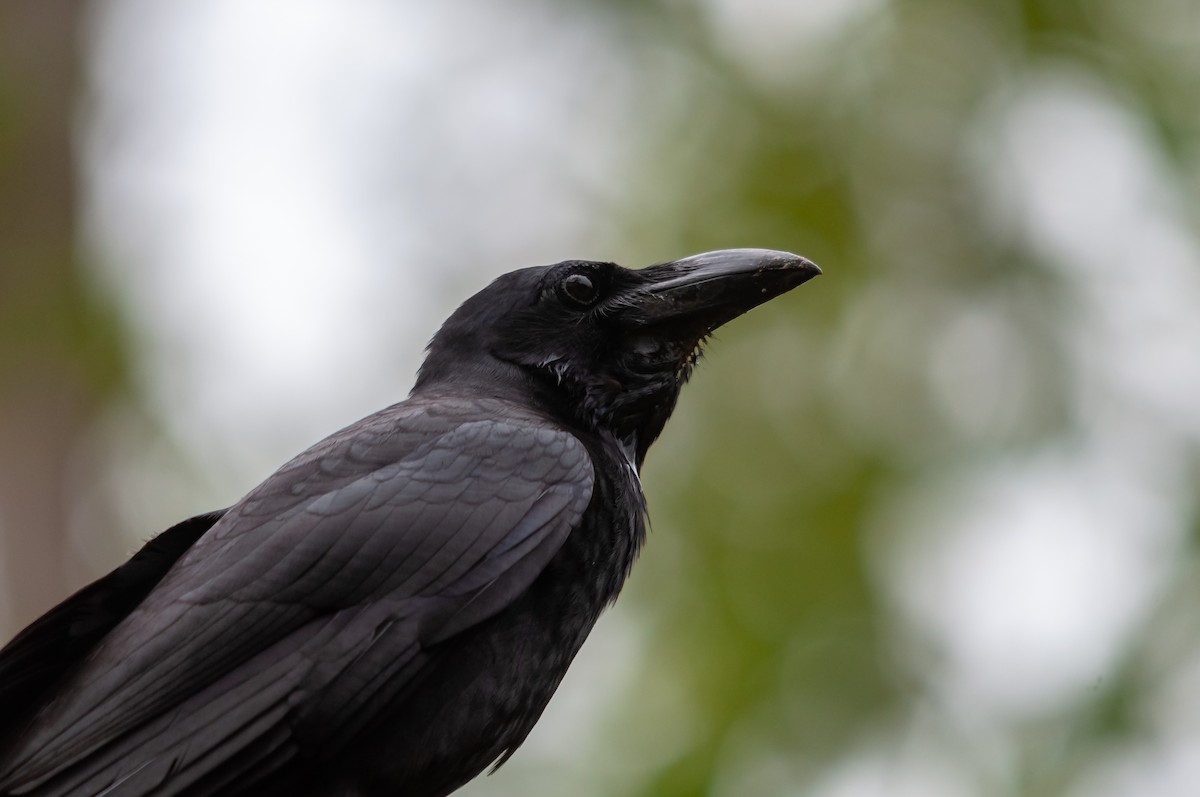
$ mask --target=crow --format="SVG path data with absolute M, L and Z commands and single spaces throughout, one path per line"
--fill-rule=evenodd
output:
M 603 608 L 616 598 L 645 538 L 645 505 L 639 474 L 648 449 L 663 429 L 707 337 L 716 327 L 821 273 L 805 258 L 772 250 L 732 248 L 636 270 L 602 262 L 571 261 L 504 274 L 457 309 L 434 336 L 409 398 L 332 434 L 287 463 L 233 506 L 183 521 L 152 539 L 127 562 L 39 618 L 0 651 L 0 795 L 131 797 L 135 795 L 309 795 L 313 797 L 441 797 L 511 756 L 534 726 Z

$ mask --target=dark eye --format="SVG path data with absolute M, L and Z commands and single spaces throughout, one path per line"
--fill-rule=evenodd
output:
M 592 280 L 584 274 L 576 273 L 568 276 L 563 280 L 560 287 L 562 295 L 571 302 L 582 307 L 590 306 L 597 299 L 597 290 Z

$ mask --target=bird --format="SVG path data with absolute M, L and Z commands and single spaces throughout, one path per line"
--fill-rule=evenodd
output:
M 301 453 L 230 507 L 189 518 L 152 538 L 125 563 L 48 611 L 0 650 L 0 794 L 9 797 L 296 795 L 315 797 L 443 797 L 513 755 L 535 725 L 598 617 L 619 593 L 646 537 L 646 503 L 639 475 L 711 333 L 724 323 L 822 273 L 805 257 L 766 249 L 725 249 L 633 270 L 599 261 L 572 260 L 505 273 L 462 304 L 432 337 L 409 398 L 345 427 Z

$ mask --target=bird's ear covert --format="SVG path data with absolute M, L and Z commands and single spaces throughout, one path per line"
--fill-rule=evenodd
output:
M 565 304 L 579 308 L 587 308 L 593 305 L 599 297 L 599 289 L 593 276 L 580 272 L 574 272 L 566 275 L 558 284 L 558 294 Z

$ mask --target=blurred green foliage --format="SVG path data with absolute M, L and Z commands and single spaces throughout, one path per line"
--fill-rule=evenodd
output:
M 1116 744 L 1134 741 L 1137 707 L 1151 689 L 1133 666 L 1118 668 L 1085 701 L 1000 733 L 992 746 L 957 737 L 956 723 L 922 680 L 936 676 L 939 652 L 908 625 L 878 585 L 876 533 L 888 499 L 976 463 L 1069 435 L 1076 422 L 1066 398 L 1071 367 L 1061 327 L 1073 310 L 1059 273 L 989 201 L 985 126 L 995 120 L 995 106 L 1048 70 L 1091 81 L 1146 121 L 1191 219 L 1196 219 L 1200 133 L 1200 10 L 1193 4 L 1163 0 L 1135 6 L 1115 0 L 967 3 L 945 0 L 901 0 L 889 3 L 819 4 L 838 21 L 805 38 L 752 20 L 773 3 L 592 3 L 628 26 L 631 56 L 643 69 L 645 116 L 633 122 L 646 144 L 625 225 L 634 262 L 729 246 L 761 246 L 799 251 L 826 267 L 826 276 L 721 331 L 646 470 L 655 531 L 623 601 L 647 631 L 643 678 L 617 724 L 687 731 L 687 747 L 632 791 L 647 796 L 814 794 L 830 766 L 881 735 L 901 740 L 927 716 L 968 779 L 946 793 L 1025 795 L 1083 793 L 1078 776 Z M 929 366 L 953 318 L 984 312 L 1014 344 L 1022 371 L 1020 400 L 964 424 L 936 393 Z M 635 707 L 651 704 L 665 677 L 681 692 L 687 720 L 651 716 Z

